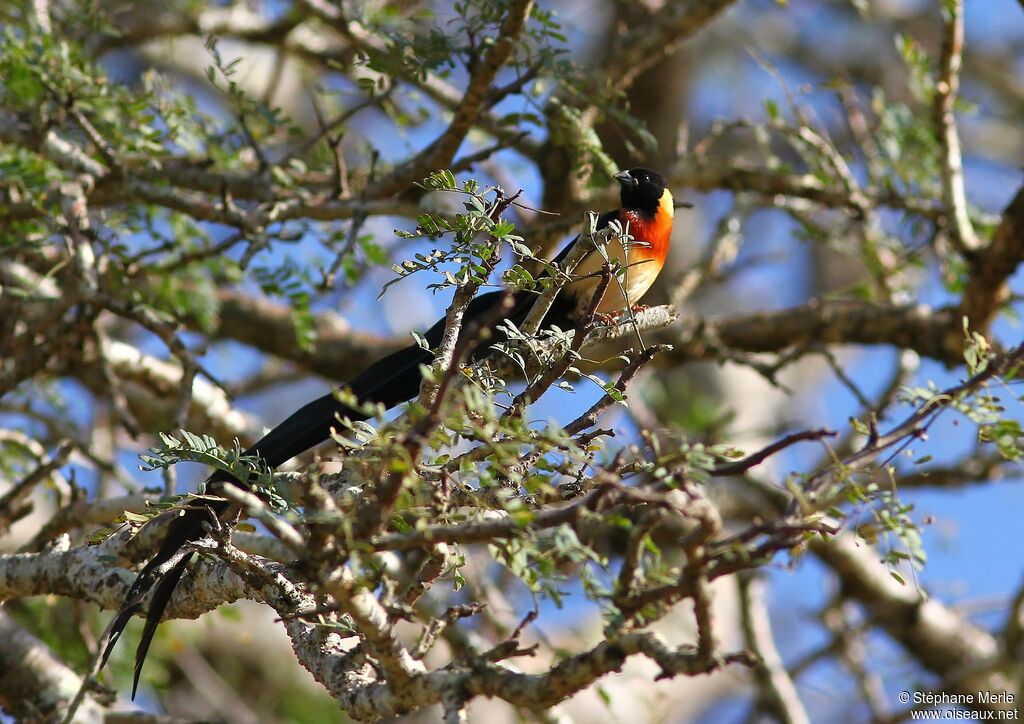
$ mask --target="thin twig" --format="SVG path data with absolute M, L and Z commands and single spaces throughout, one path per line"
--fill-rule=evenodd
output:
M 745 473 L 751 468 L 759 464 L 778 452 L 801 441 L 818 440 L 828 437 L 834 437 L 837 433 L 824 427 L 790 434 L 743 459 L 730 463 L 719 465 L 708 472 L 714 477 L 737 475 Z
M 944 4 L 944 24 L 938 76 L 935 87 L 934 118 L 941 151 L 943 199 L 949 221 L 950 238 L 956 248 L 962 253 L 976 252 L 981 246 L 981 242 L 976 233 L 968 213 L 964 182 L 962 152 L 955 117 L 954 108 L 958 90 L 964 40 L 964 13 L 963 0 L 951 0 Z

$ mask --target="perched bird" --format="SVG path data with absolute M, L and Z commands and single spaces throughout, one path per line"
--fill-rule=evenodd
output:
M 625 269 L 621 283 L 610 283 L 596 313 L 611 315 L 625 310 L 626 305 L 636 303 L 650 288 L 664 264 L 668 252 L 675 204 L 662 176 L 645 168 L 634 168 L 615 175 L 620 185 L 620 207 L 598 217 L 599 230 L 617 220 L 634 239 L 624 250 L 621 239 L 611 240 L 604 249 L 608 257 L 622 262 Z M 132 698 L 136 693 L 144 660 L 158 624 L 176 586 L 192 558 L 184 546 L 204 536 L 203 524 L 230 511 L 230 504 L 226 501 L 204 501 L 204 507 L 184 510 L 170 524 L 158 553 L 142 568 L 107 631 L 101 668 L 130 618 L 139 610 L 152 589 L 144 630 L 136 653 Z M 365 415 L 341 403 L 332 393 L 307 403 L 244 452 L 248 456 L 258 456 L 271 469 L 328 439 L 339 418 L 365 419 Z M 389 408 L 416 397 L 421 383 L 420 365 L 431 363 L 433 354 L 416 343 L 380 359 L 346 385 L 360 403 L 377 403 Z M 561 289 L 541 326 L 573 329 L 583 318 L 598 287 L 605 258 L 595 250 L 586 255 L 575 269 L 574 280 Z M 476 296 L 465 312 L 462 331 L 482 331 L 478 322 L 490 319 L 492 328 L 504 317 L 520 325 L 529 312 L 536 295 L 520 291 L 514 296 L 511 311 L 500 316 L 493 313 L 504 297 L 503 291 Z M 245 481 L 238 481 L 224 471 L 215 471 L 207 480 L 206 492 L 216 496 L 218 487 L 230 481 L 245 488 Z M 439 345 L 444 329 L 444 318 L 423 335 L 432 349 Z M 494 344 L 494 329 L 490 329 L 490 343 L 478 345 L 474 354 L 477 359 L 486 354 Z M 563 261 L 579 237 L 554 260 Z

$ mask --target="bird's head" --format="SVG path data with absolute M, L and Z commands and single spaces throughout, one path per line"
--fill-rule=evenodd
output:
M 672 208 L 672 199 L 664 178 L 658 173 L 642 167 L 637 167 L 615 174 L 615 179 L 619 182 L 621 189 L 621 206 L 625 209 L 635 210 L 652 217 L 663 207 L 667 196 L 668 208 Z

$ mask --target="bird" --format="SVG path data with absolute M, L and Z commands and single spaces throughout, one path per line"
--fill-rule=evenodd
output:
M 620 190 L 620 206 L 599 216 L 596 226 L 599 231 L 616 221 L 633 239 L 624 245 L 622 235 L 613 235 L 605 247 L 605 255 L 592 250 L 576 265 L 572 281 L 563 286 L 541 322 L 542 328 L 575 329 L 591 307 L 607 259 L 618 260 L 625 269 L 621 282 L 606 285 L 606 292 L 593 312 L 611 317 L 623 312 L 649 290 L 665 263 L 670 244 L 675 202 L 663 175 L 638 166 L 614 175 Z M 228 515 L 232 505 L 226 500 L 207 499 L 178 513 L 169 525 L 158 552 L 140 570 L 104 635 L 105 644 L 99 667 L 104 667 L 126 625 L 150 595 L 143 632 L 136 653 L 132 692 L 134 701 L 150 644 L 175 588 L 193 558 L 186 545 L 205 537 L 204 525 Z M 257 456 L 270 470 L 327 440 L 340 419 L 363 420 L 367 415 L 344 404 L 333 391 L 302 406 L 242 453 L 247 456 Z M 344 385 L 361 405 L 373 403 L 390 409 L 417 396 L 422 380 L 421 365 L 430 365 L 434 354 L 416 342 L 377 361 Z M 481 330 L 478 322 L 485 320 L 493 327 L 506 318 L 518 325 L 524 321 L 537 296 L 525 290 L 513 295 L 511 312 L 494 314 L 505 301 L 505 291 L 494 291 L 474 297 L 465 311 L 462 332 L 486 334 L 490 342 L 478 345 L 473 355 L 476 360 L 487 354 L 496 341 L 495 329 Z M 207 477 L 205 491 L 215 497 L 219 486 L 230 483 L 246 488 L 245 482 L 220 469 Z M 423 335 L 432 350 L 440 344 L 446 321 L 442 318 Z M 582 236 L 578 236 L 555 258 L 555 263 L 563 261 Z

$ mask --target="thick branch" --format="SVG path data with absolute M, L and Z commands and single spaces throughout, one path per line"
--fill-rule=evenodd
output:
M 952 366 L 962 363 L 962 341 L 953 348 L 946 337 L 949 330 L 959 328 L 959 318 L 952 308 L 933 309 L 925 305 L 893 305 L 868 302 L 813 300 L 804 305 L 783 310 L 743 314 L 716 320 L 690 319 L 666 332 L 664 338 L 673 344 L 674 350 L 665 357 L 675 363 L 686 360 L 718 358 L 730 350 L 744 352 L 779 352 L 802 345 L 835 344 L 887 345 L 912 350 Z
M 293 311 L 286 305 L 231 289 L 218 292 L 220 307 L 220 322 L 214 336 L 236 340 L 277 358 L 297 363 L 333 381 L 342 382 L 351 378 L 382 357 L 408 344 L 408 339 L 390 338 L 354 330 L 344 317 L 329 311 L 314 315 L 315 339 L 310 349 L 296 344 L 296 328 Z
M 978 691 L 1006 691 L 1009 683 L 998 671 L 988 668 L 998 662 L 999 646 L 991 634 L 976 626 L 934 599 L 926 599 L 914 587 L 902 584 L 893 579 L 873 548 L 857 542 L 852 535 L 840 535 L 827 542 L 816 540 L 810 545 L 814 553 L 838 575 L 843 593 L 857 600 L 866 607 L 872 620 L 877 622 L 891 636 L 898 641 L 925 667 L 943 677 L 943 683 L 956 693 L 969 693 L 976 697 Z M 1005 708 L 1013 705 L 993 703 L 980 708 Z
M 434 170 L 446 167 L 450 162 L 481 111 L 492 82 L 500 69 L 512 54 L 518 37 L 522 31 L 533 8 L 533 0 L 513 0 L 502 24 L 497 33 L 497 38 L 474 69 L 462 98 L 446 130 L 422 152 L 398 168 L 389 177 L 368 187 L 367 195 L 374 197 L 388 196 L 406 190 L 410 184 L 423 178 Z
M 4 641 L 0 649 L 0 709 L 22 721 L 58 721 L 64 718 L 69 705 L 82 684 L 80 677 L 63 662 L 56 657 L 47 645 L 19 625 L 0 607 L 0 640 Z M 104 709 L 92 695 L 86 695 L 71 721 L 78 723 L 97 723 L 104 721 Z
M 56 594 L 79 600 L 93 602 L 104 608 L 115 610 L 121 606 L 135 574 L 123 568 L 111 568 L 109 557 L 121 559 L 128 555 L 145 557 L 154 551 L 165 528 L 154 525 L 152 531 L 144 529 L 137 541 L 127 529 L 118 532 L 99 545 L 84 545 L 64 550 L 0 555 L 0 601 L 39 595 Z M 267 603 L 278 609 L 286 609 L 291 604 L 281 600 L 279 591 L 267 586 L 255 586 L 240 577 L 223 564 L 199 566 L 184 578 L 176 590 L 166 614 L 166 618 L 196 618 L 220 605 L 244 598 Z M 265 568 L 273 571 L 281 567 L 275 563 L 266 563 Z
M 810 719 L 792 680 L 787 672 L 781 656 L 775 643 L 765 598 L 765 584 L 760 579 L 748 574 L 739 574 L 738 579 L 740 590 L 741 620 L 746 645 L 760 660 L 753 668 L 761 694 L 762 706 L 773 714 L 777 720 L 786 724 L 809 724 Z
M 962 314 L 967 317 L 973 329 L 984 332 L 988 329 L 994 317 L 1010 298 L 1009 280 L 1024 259 L 1024 187 L 1021 187 L 1004 211 L 1002 220 L 996 230 L 991 242 L 971 257 L 970 273 L 961 304 Z
M 610 79 L 619 87 L 628 87 L 639 74 L 676 52 L 682 43 L 700 31 L 725 9 L 733 4 L 734 0 L 682 0 L 674 2 L 667 2 L 642 25 L 632 28 L 622 37 L 617 40 L 615 49 L 606 56 L 603 65 L 604 77 Z

